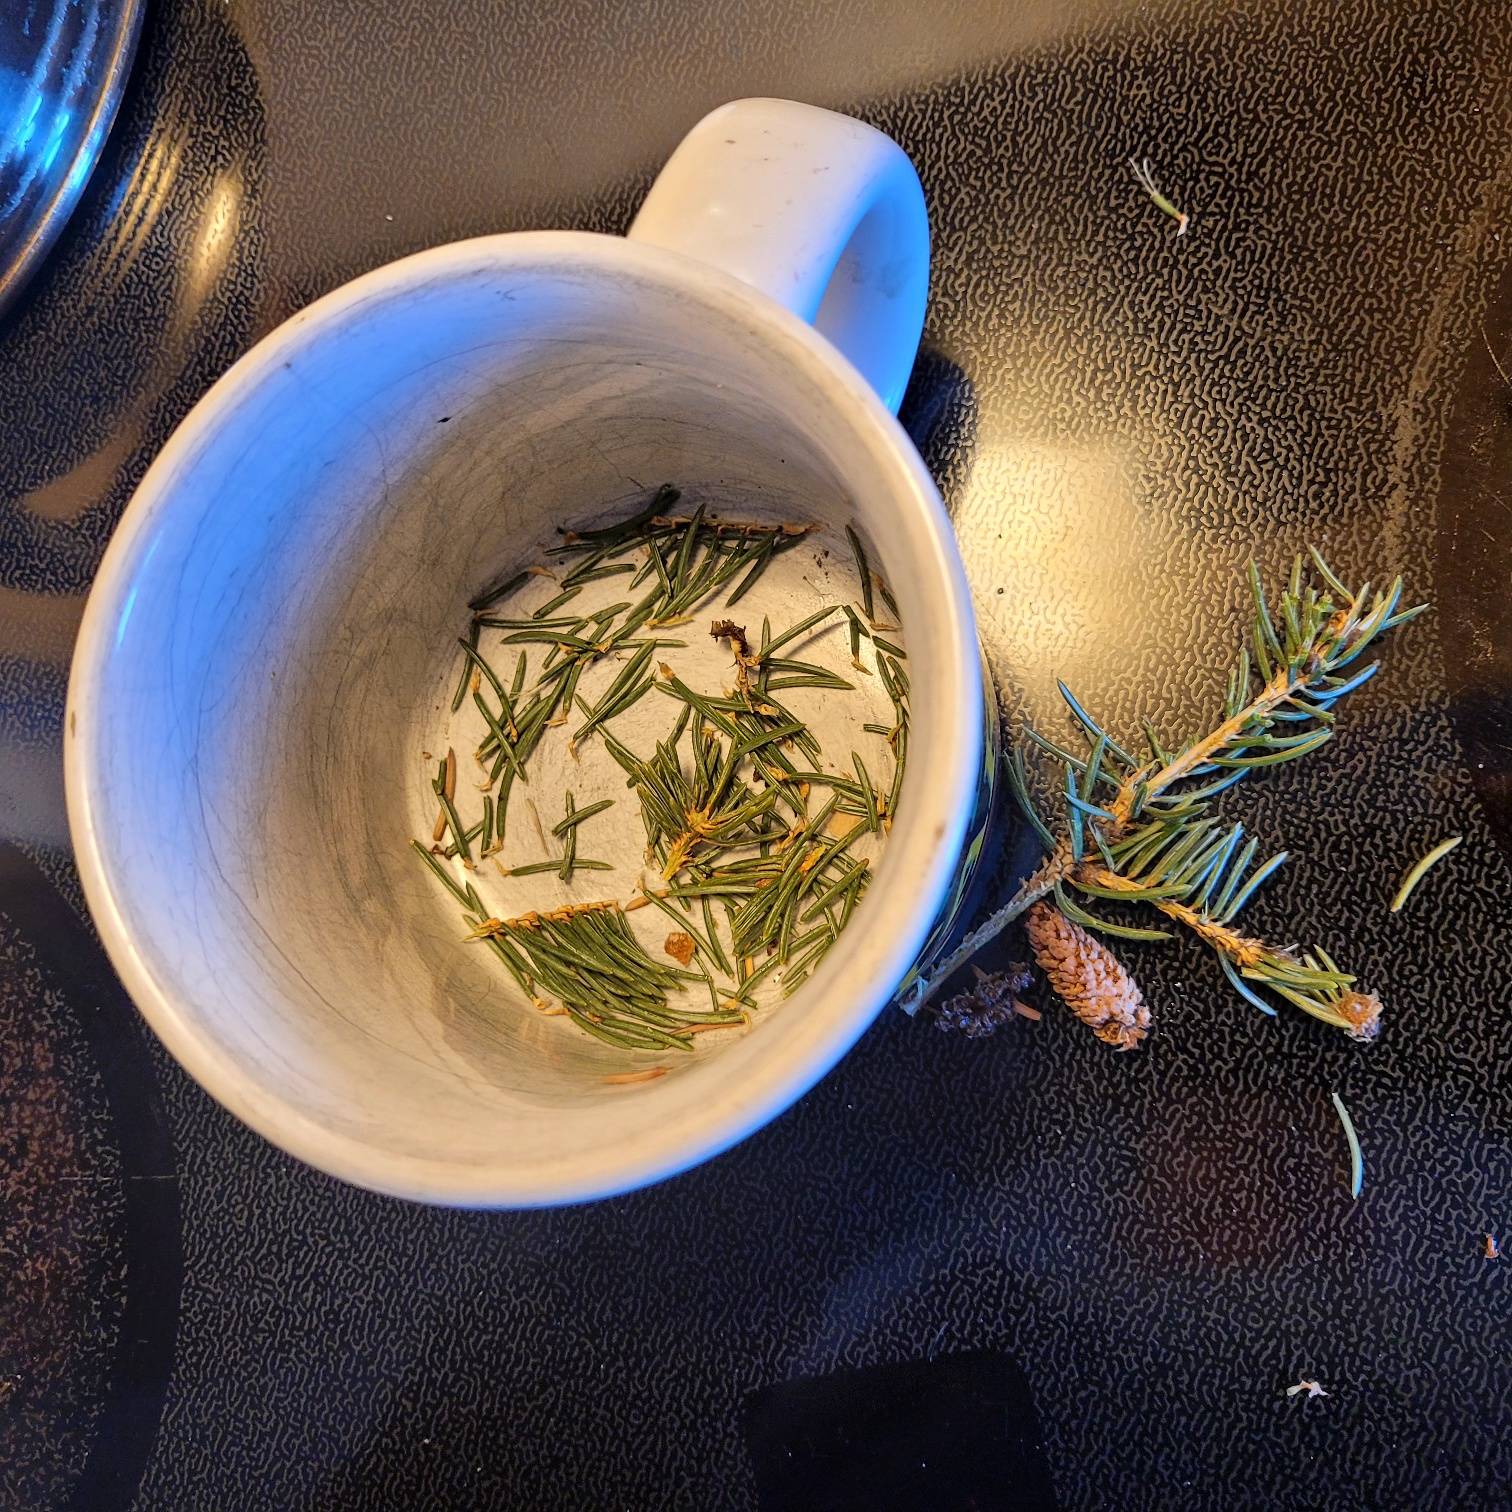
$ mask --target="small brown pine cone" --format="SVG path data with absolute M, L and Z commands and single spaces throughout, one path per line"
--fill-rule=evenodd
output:
M 1100 1039 L 1122 1050 L 1135 1049 L 1150 1027 L 1151 1015 L 1136 983 L 1113 954 L 1083 928 L 1069 920 L 1057 909 L 1041 901 L 1028 912 L 1025 925 L 1034 957 L 1058 996 Z

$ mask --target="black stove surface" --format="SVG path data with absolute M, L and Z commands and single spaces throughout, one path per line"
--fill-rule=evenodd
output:
M 151 8 L 117 127 L 71 226 L 0 332 L 0 1504 L 21 1507 L 1114 1508 L 1512 1506 L 1511 1262 L 1484 1259 L 1485 1234 L 1512 1236 L 1512 867 L 1512 39 L 1500 4 L 987 3 L 688 4 L 164 0 Z M 1327 753 L 1243 787 L 1228 810 L 1294 856 L 1247 918 L 1339 946 L 1388 1002 L 1387 1029 L 1367 1050 L 1298 1015 L 1266 1020 L 1235 999 L 1200 944 L 1129 948 L 1158 1027 L 1139 1055 L 1114 1056 L 1060 1009 L 973 1043 L 891 1013 L 787 1116 L 719 1159 L 658 1188 L 587 1208 L 516 1215 L 430 1210 L 364 1194 L 304 1169 L 247 1132 L 186 1079 L 136 1018 L 87 924 L 68 848 L 60 760 L 64 681 L 83 598 L 110 532 L 149 461 L 195 398 L 247 345 L 320 293 L 399 254 L 471 234 L 548 225 L 620 231 L 681 132 L 717 102 L 782 94 L 854 112 L 897 137 L 921 169 L 937 241 L 926 346 L 903 415 L 954 511 L 1005 713 L 1057 726 L 1056 675 L 1128 730 L 1153 709 L 1173 731 L 1211 707 L 1240 622 L 1246 556 L 1275 568 L 1312 540 L 1351 578 L 1401 572 L 1435 612 L 1397 637 Z M 1451 832 L 1467 840 L 1396 917 L 1384 905 L 1406 864 Z M 1367 1148 L 1365 1193 L 1351 1203 L 1330 1090 L 1344 1095 Z M 1193 221 L 1179 240 L 1134 182 L 1126 159 L 1145 155 Z M 1006 847 L 994 893 L 1006 895 L 1023 852 Z M 1286 1395 L 1305 1376 L 1329 1395 Z

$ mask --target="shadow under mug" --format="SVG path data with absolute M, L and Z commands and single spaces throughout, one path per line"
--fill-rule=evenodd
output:
M 126 988 L 171 1052 L 228 1109 L 294 1155 L 354 1183 L 417 1199 L 501 1207 L 580 1200 L 634 1188 L 705 1159 L 779 1114 L 843 1054 L 952 925 L 978 864 L 993 793 L 995 733 L 965 576 L 936 487 L 894 416 L 921 333 L 928 264 L 927 220 L 916 174 L 896 144 L 858 121 L 790 102 L 750 99 L 716 110 L 678 147 L 627 238 L 545 232 L 486 237 L 421 253 L 357 279 L 294 316 L 238 362 L 188 415 L 142 483 L 111 543 L 88 603 L 71 674 L 65 741 L 69 817 L 89 904 Z M 867 897 L 815 975 L 741 1035 L 706 1035 L 659 1080 L 613 1086 L 625 1055 L 533 1010 L 486 953 L 459 947 L 456 910 L 416 862 L 407 842 L 429 824 L 418 756 L 454 655 L 458 608 L 510 564 L 526 565 L 556 525 L 670 477 L 699 499 L 759 501 L 780 518 L 859 524 L 894 590 L 910 651 L 912 740 L 902 798 Z

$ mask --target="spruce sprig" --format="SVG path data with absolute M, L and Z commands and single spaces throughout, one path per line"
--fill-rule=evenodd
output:
M 1051 896 L 1071 921 L 1110 935 L 1140 940 L 1170 938 L 1167 931 L 1113 923 L 1086 909 L 1070 895 L 1147 903 L 1212 946 L 1227 977 L 1243 998 L 1269 1014 L 1275 1010 L 1259 993 L 1268 991 L 1327 1023 L 1368 1039 L 1378 1027 L 1380 1004 L 1321 950 L 1303 954 L 1241 934 L 1232 923 L 1263 882 L 1288 859 L 1283 851 L 1256 865 L 1257 841 L 1244 841 L 1242 825 L 1222 826 L 1209 815 L 1216 797 L 1255 770 L 1287 763 L 1319 750 L 1333 737 L 1334 704 L 1374 676 L 1381 663 L 1355 664 L 1383 633 L 1422 614 L 1426 604 L 1403 609 L 1400 576 L 1384 590 L 1348 589 L 1316 550 L 1309 551 L 1318 581 L 1311 580 L 1299 554 L 1272 613 L 1256 563 L 1247 568 L 1253 606 L 1248 640 L 1230 671 L 1219 717 L 1208 733 L 1169 750 L 1146 722 L 1147 756 L 1136 756 L 1113 738 L 1062 682 L 1060 692 L 1082 737 L 1085 752 L 1070 751 L 1031 728 L 1006 761 L 1009 787 L 1048 855 L 1007 904 L 918 980 L 903 1004 L 912 1012 L 930 999 L 952 974 L 1038 900 Z M 1063 769 L 1058 822 L 1053 829 L 1032 801 L 1026 748 L 1055 759 Z

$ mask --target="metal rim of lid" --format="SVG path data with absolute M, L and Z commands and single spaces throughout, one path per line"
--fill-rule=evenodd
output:
M 122 0 L 117 4 L 100 5 L 101 20 L 106 23 L 79 76 L 80 87 L 66 98 L 82 105 L 79 125 L 70 135 L 67 152 L 58 154 L 58 161 L 47 168 L 45 190 L 32 202 L 21 198 L 22 233 L 8 255 L 0 256 L 0 313 L 4 312 L 43 260 L 69 218 L 92 172 L 113 122 L 136 49 L 143 12 L 142 0 Z

